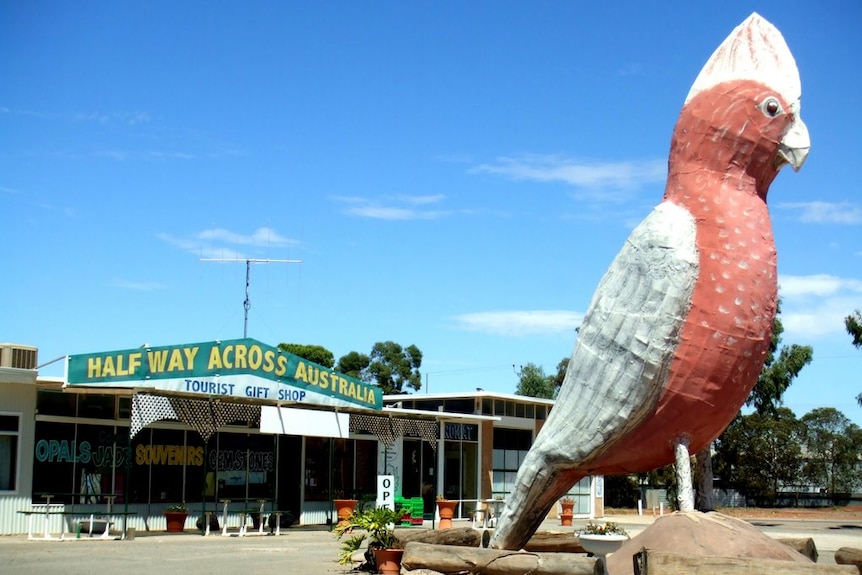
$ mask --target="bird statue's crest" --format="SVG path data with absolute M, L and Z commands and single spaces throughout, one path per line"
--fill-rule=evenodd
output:
M 770 23 L 756 13 L 752 13 L 747 19 L 734 29 L 715 51 L 704 66 L 691 88 L 686 100 L 686 104 L 699 93 L 721 83 L 734 80 L 747 79 L 755 80 L 768 86 L 780 93 L 791 106 L 794 112 L 798 112 L 801 95 L 801 81 L 795 60 L 781 33 Z

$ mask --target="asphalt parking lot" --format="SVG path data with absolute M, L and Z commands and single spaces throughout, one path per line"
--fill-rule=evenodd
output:
M 351 573 L 350 569 L 337 563 L 336 559 L 340 543 L 326 527 L 291 527 L 278 536 L 223 537 L 219 535 L 204 537 L 193 531 L 177 534 L 160 532 L 136 533 L 134 540 L 71 539 L 64 541 L 28 541 L 26 536 L 0 536 L 0 574 L 62 575 L 123 573 L 133 575 L 149 575 L 165 573 L 237 573 L 250 572 L 318 575 Z M 751 519 L 752 523 L 772 537 L 813 537 L 820 556 L 818 563 L 834 563 L 834 551 L 843 546 L 862 547 L 862 521 L 830 521 Z M 654 521 L 652 516 L 622 515 L 603 518 L 622 524 L 633 537 Z M 541 527 L 542 531 L 574 531 L 588 521 L 575 518 L 574 527 L 562 528 L 557 520 L 547 520 Z M 456 523 L 456 527 L 468 527 L 470 522 Z

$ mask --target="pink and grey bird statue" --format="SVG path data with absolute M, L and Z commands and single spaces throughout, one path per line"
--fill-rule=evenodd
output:
M 688 456 L 713 442 L 738 412 L 759 376 L 770 341 L 777 300 L 776 252 L 766 201 L 769 186 L 785 164 L 799 170 L 809 151 L 809 135 L 800 117 L 801 83 L 794 58 L 778 30 L 758 14 L 752 14 L 728 36 L 708 60 L 689 92 L 673 132 L 668 163 L 668 175 L 663 201 L 635 228 L 601 280 L 585 315 L 559 396 L 520 469 L 490 544 L 494 548 L 519 549 L 527 542 L 556 501 L 584 476 L 644 472 L 676 461 L 685 463 L 677 467 L 688 471 Z M 678 476 L 681 493 L 691 493 L 691 477 L 682 471 Z M 685 497 L 681 502 L 683 512 L 692 509 Z

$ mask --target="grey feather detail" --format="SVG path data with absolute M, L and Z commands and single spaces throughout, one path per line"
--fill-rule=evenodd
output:
M 655 208 L 632 233 L 600 282 L 585 316 L 559 397 L 536 443 L 551 457 L 556 454 L 570 461 L 588 461 L 601 453 L 623 434 L 639 423 L 655 404 L 667 380 L 666 372 L 677 345 L 679 332 L 689 308 L 698 270 L 695 223 L 688 211 L 670 202 L 664 202 Z
M 520 544 L 524 534 L 532 534 L 555 500 L 571 486 L 565 484 L 573 475 L 560 476 L 563 471 L 582 470 L 587 474 L 591 463 L 644 419 L 655 405 L 667 381 L 667 374 L 690 303 L 698 271 L 695 222 L 687 210 L 670 202 L 663 202 L 634 230 L 600 282 L 584 319 L 562 388 L 549 417 L 520 468 L 491 543 L 495 547 L 511 548 Z

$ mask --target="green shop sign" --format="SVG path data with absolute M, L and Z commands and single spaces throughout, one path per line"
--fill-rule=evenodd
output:
M 382 410 L 382 392 L 380 388 L 334 371 L 253 339 L 231 340 L 106 352 L 68 356 L 66 381 L 68 386 L 123 387 L 170 391 L 210 396 L 221 395 L 282 402 L 306 403 L 332 406 L 357 407 Z

